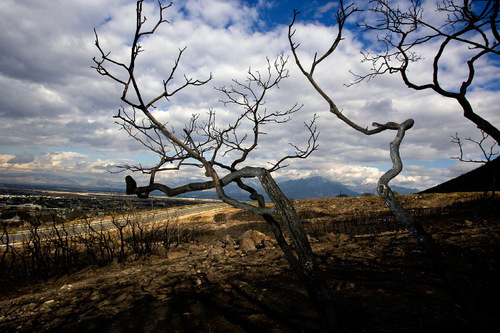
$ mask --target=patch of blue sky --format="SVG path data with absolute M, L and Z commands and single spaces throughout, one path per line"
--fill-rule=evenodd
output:
M 497 70 L 496 73 L 488 73 L 492 76 L 488 76 L 489 79 L 477 80 L 473 81 L 472 90 L 477 89 L 475 88 L 490 91 L 500 91 L 500 71 Z M 500 57 L 496 54 L 490 53 L 483 56 L 485 61 L 493 68 L 498 69 L 500 66 Z M 498 47 L 497 50 L 498 52 Z
M 328 25 L 336 24 L 335 17 L 334 15 L 338 6 L 338 1 L 319 1 L 315 0 L 311 1 L 285 0 L 270 1 L 262 0 L 258 4 L 259 14 L 259 18 L 265 23 L 259 29 L 266 31 L 272 30 L 278 26 L 283 25 L 288 25 L 292 22 L 294 10 L 302 12 L 299 18 L 301 22 L 320 22 L 321 24 Z M 242 0 L 250 6 L 255 6 L 255 1 L 251 0 Z
M 449 158 L 451 159 L 439 159 L 427 161 L 407 160 L 403 161 L 404 164 L 408 165 L 419 166 L 423 166 L 433 168 L 447 168 L 453 165 L 458 162 L 456 160 Z
M 107 17 L 94 28 L 98 29 L 103 26 L 110 22 L 113 18 L 110 16 Z
M 265 32 L 273 30 L 280 26 L 287 26 L 293 21 L 294 9 L 300 12 L 297 18 L 296 24 L 313 24 L 332 27 L 332 34 L 337 34 L 337 25 L 336 14 L 340 7 L 338 0 L 330 1 L 320 0 L 308 1 L 286 0 L 280 0 L 272 1 L 260 0 L 258 6 L 260 23 L 252 28 L 258 31 Z M 357 24 L 357 20 L 361 20 L 362 16 L 358 15 L 352 15 L 347 21 L 344 28 L 351 31 L 355 31 L 356 39 L 362 44 L 364 49 L 369 49 L 374 47 L 373 39 L 365 39 L 361 29 Z M 251 6 L 255 6 L 255 1 L 249 0 L 242 1 Z M 358 6 L 366 7 L 366 4 L 355 4 Z M 346 7 L 350 3 L 345 3 Z

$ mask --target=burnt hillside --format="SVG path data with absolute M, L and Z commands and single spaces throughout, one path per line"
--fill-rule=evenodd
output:
M 500 158 L 496 158 L 496 159 L 460 176 L 438 185 L 423 191 L 420 193 L 441 193 L 464 192 L 479 192 L 495 190 L 500 190 Z

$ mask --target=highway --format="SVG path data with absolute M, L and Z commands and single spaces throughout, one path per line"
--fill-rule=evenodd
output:
M 63 230 L 61 225 L 56 226 L 63 237 L 69 237 L 76 234 L 83 235 L 89 231 L 89 226 L 97 232 L 113 229 L 117 229 L 118 226 L 129 227 L 127 221 L 136 222 L 146 225 L 161 223 L 191 216 L 199 215 L 205 213 L 215 211 L 229 207 L 226 203 L 211 203 L 192 206 L 185 206 L 159 211 L 153 213 L 145 212 L 133 212 L 129 214 L 121 214 L 114 218 L 108 217 L 103 219 L 96 217 L 90 220 L 93 222 L 78 222 L 66 223 Z M 23 230 L 9 233 L 9 245 L 19 245 L 29 240 L 32 236 L 32 230 Z M 55 228 L 51 227 L 38 228 L 37 233 L 42 239 L 52 239 L 57 236 Z M 5 247 L 7 244 L 0 244 L 0 247 Z M 5 235 L 3 235 L 2 242 L 5 242 Z

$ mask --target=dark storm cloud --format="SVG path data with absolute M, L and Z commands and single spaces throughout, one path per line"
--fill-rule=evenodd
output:
M 12 164 L 24 164 L 28 163 L 33 162 L 35 158 L 34 157 L 33 155 L 28 153 L 23 153 L 25 154 L 21 154 L 17 155 L 13 158 L 7 161 L 7 163 Z

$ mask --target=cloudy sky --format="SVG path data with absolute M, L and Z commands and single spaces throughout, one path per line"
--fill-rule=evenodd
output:
M 116 186 L 122 184 L 125 173 L 113 174 L 116 165 L 137 164 L 150 165 L 156 161 L 156 156 L 128 137 L 114 121 L 113 116 L 123 104 L 119 85 L 99 75 L 92 68 L 92 58 L 98 56 L 93 29 L 97 29 L 102 47 L 118 59 L 126 59 L 135 27 L 135 1 L 127 0 L 1 0 L 0 5 L 1 51 L 0 59 L 0 183 L 18 183 Z M 306 63 L 317 52 L 324 52 L 337 34 L 331 17 L 337 8 L 336 1 L 236 0 L 179 0 L 165 14 L 170 24 L 162 25 L 153 36 L 143 41 L 144 52 L 138 59 L 143 89 L 153 95 L 170 72 L 179 48 L 187 47 L 177 73 L 205 80 L 212 72 L 213 80 L 203 87 L 192 87 L 171 99 L 163 119 L 173 126 L 181 124 L 193 114 L 199 114 L 202 120 L 212 107 L 224 126 L 238 115 L 239 110 L 224 107 L 219 101 L 223 96 L 213 87 L 229 86 L 232 79 L 245 80 L 247 69 L 265 71 L 267 57 L 272 59 L 278 54 L 290 55 L 286 33 L 295 8 L 303 11 L 297 22 L 295 40 L 301 43 L 299 53 Z M 344 85 L 353 81 L 350 71 L 361 74 L 369 72 L 369 65 L 361 62 L 360 50 L 378 49 L 373 33 L 364 35 L 351 23 L 344 34 L 345 39 L 339 48 L 316 72 L 317 79 L 343 112 L 364 127 L 376 122 L 415 120 L 415 126 L 408 132 L 402 145 L 402 154 L 405 164 L 404 172 L 392 183 L 413 188 L 424 189 L 454 177 L 477 166 L 449 159 L 458 154 L 458 147 L 449 141 L 457 131 L 461 137 L 480 138 L 473 125 L 462 117 L 460 107 L 455 101 L 438 96 L 429 91 L 416 92 L 403 86 L 399 76 L 384 76 L 348 88 Z M 390 167 L 388 146 L 395 133 L 391 131 L 370 138 L 354 131 L 329 113 L 327 104 L 315 92 L 290 59 L 288 66 L 290 77 L 268 96 L 266 107 L 270 110 L 289 108 L 295 103 L 304 104 L 292 121 L 283 125 L 271 125 L 249 164 L 260 167 L 292 151 L 289 141 L 300 145 L 308 136 L 303 124 L 318 114 L 319 149 L 307 159 L 292 161 L 288 167 L 276 173 L 278 179 L 319 176 L 353 186 L 375 183 L 380 175 Z M 487 86 L 500 75 L 492 60 L 487 59 L 479 63 L 477 85 L 468 95 L 476 111 L 495 124 L 500 124 L 498 109 L 500 94 Z M 443 81 L 448 88 L 459 84 L 465 75 L 461 68 L 467 52 L 457 49 L 448 55 L 450 67 L 443 70 Z M 170 183 L 201 176 L 188 169 L 163 175 L 161 180 Z M 431 76 L 425 59 L 411 73 L 422 83 Z M 156 2 L 145 2 L 144 11 L 150 23 L 156 20 L 157 8 Z M 432 45 L 419 49 L 426 60 L 432 57 Z M 425 13 L 432 18 L 435 10 L 432 5 Z M 472 157 L 479 152 L 471 147 L 466 152 Z M 370 14 L 360 13 L 358 19 Z

